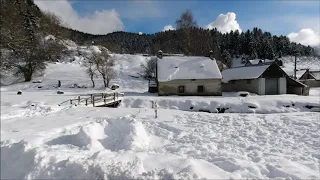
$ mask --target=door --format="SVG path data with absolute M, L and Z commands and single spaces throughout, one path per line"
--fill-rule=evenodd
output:
M 268 95 L 272 95 L 279 94 L 278 91 L 278 78 L 266 78 L 265 81 L 265 94 Z

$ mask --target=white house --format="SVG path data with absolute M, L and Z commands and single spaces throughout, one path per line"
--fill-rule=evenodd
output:
M 222 76 L 219 69 L 215 59 L 213 57 L 213 53 L 211 50 L 209 57 L 191 56 L 163 56 L 162 51 L 159 51 L 157 63 L 157 71 L 158 93 L 160 95 L 213 95 L 221 95 L 221 82 Z

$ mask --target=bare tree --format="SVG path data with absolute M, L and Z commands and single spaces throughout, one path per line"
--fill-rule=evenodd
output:
M 184 29 L 194 27 L 198 27 L 196 20 L 195 20 L 193 15 L 190 9 L 188 9 L 184 12 L 183 12 L 179 19 L 175 21 L 177 29 Z
M 113 68 L 114 64 L 114 59 L 110 56 L 106 50 L 104 50 L 99 54 L 98 54 L 93 53 L 98 57 L 94 59 L 95 65 L 97 69 L 97 70 L 101 76 L 103 80 L 104 84 L 105 87 L 109 87 L 109 84 L 111 80 L 115 77 L 115 72 Z
M 144 70 L 143 75 L 142 75 L 144 79 L 150 80 L 154 80 L 156 77 L 156 68 L 157 58 L 152 58 L 145 64 L 141 64 L 141 66 L 143 69 Z
M 96 87 L 95 86 L 94 77 L 98 76 L 97 75 L 97 72 L 95 71 L 97 71 L 95 67 L 95 59 L 99 57 L 98 56 L 97 54 L 94 54 L 85 60 L 83 65 L 86 69 L 86 72 L 88 76 L 89 76 L 92 83 L 92 88 Z

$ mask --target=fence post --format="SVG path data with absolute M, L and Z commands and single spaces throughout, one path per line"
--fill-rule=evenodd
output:
M 93 94 L 90 95 L 91 99 L 91 103 L 93 103 Z
M 88 99 L 86 99 L 86 106 L 88 105 L 88 101 L 87 103 Z
M 72 104 L 72 99 L 70 99 L 70 104 Z
M 154 102 L 155 116 L 156 119 L 158 116 L 157 109 L 158 107 L 157 102 Z
M 80 96 L 78 96 L 78 104 L 80 104 Z
M 115 97 L 116 99 L 116 93 L 114 93 L 114 108 L 116 105 L 115 101 L 116 103 Z
M 95 102 L 94 97 L 93 95 L 92 100 L 93 107 L 95 107 Z

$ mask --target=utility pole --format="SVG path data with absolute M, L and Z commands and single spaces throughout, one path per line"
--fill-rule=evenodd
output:
M 294 69 L 294 77 L 295 81 L 297 78 L 296 74 L 297 68 L 296 69 L 297 61 L 297 56 L 299 56 L 299 54 L 297 50 L 295 52 L 295 56 Z
M 297 54 L 295 54 L 294 68 L 294 79 L 296 80 L 297 79 L 296 74 L 296 70 L 297 58 Z

